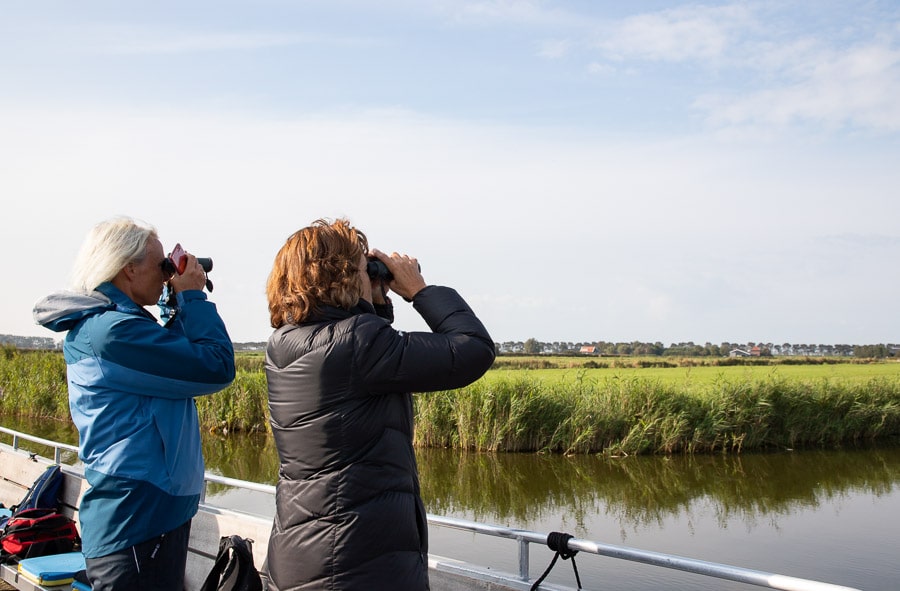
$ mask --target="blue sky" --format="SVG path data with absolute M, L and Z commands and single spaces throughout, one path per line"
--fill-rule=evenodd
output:
M 124 213 L 155 224 L 167 249 L 179 241 L 191 252 L 214 258 L 213 295 L 235 341 L 264 341 L 270 333 L 263 286 L 274 255 L 288 234 L 318 218 L 347 217 L 367 233 L 374 247 L 418 256 L 427 282 L 457 287 L 484 320 L 495 340 L 592 341 L 863 343 L 900 342 L 900 214 L 900 5 L 884 1 L 709 2 L 317 1 L 257 1 L 173 2 L 12 2 L 0 4 L 0 231 L 7 249 L 7 283 L 0 295 L 0 333 L 58 337 L 32 324 L 31 307 L 44 294 L 65 287 L 74 255 L 86 231 L 99 220 Z M 400 301 L 396 327 L 416 331 L 425 325 Z

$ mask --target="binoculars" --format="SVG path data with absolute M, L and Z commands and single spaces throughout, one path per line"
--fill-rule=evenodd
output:
M 187 255 L 179 243 L 178 243 L 166 259 L 162 262 L 161 266 L 164 272 L 170 275 L 178 274 L 182 274 L 186 267 L 188 260 Z M 213 263 L 211 258 L 202 257 L 197 257 L 198 262 L 207 274 L 213 269 Z M 207 291 L 212 292 L 214 287 L 212 283 L 207 277 L 206 284 Z
M 381 279 L 388 282 L 393 280 L 393 275 L 384 263 L 380 260 L 373 256 L 369 256 L 366 270 L 370 280 Z M 421 265 L 419 265 L 419 271 L 421 271 Z
M 381 279 L 385 281 L 390 281 L 393 279 L 393 275 L 382 261 L 371 256 L 368 260 L 366 270 L 370 280 Z

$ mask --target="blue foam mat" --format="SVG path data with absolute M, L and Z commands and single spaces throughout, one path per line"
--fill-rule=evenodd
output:
M 41 585 L 49 586 L 66 584 L 72 582 L 75 573 L 85 569 L 85 559 L 81 551 L 23 559 L 18 562 L 18 572 L 30 580 Z

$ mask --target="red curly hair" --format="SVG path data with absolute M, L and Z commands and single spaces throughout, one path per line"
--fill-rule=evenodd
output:
M 291 235 L 276 255 L 266 287 L 271 326 L 276 329 L 288 324 L 301 324 L 326 305 L 349 309 L 356 305 L 363 292 L 362 280 L 359 270 L 360 257 L 368 252 L 368 243 L 365 235 L 350 225 L 346 219 L 338 219 L 332 222 L 320 219 Z

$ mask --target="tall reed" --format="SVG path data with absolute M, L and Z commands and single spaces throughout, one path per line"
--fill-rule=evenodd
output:
M 876 378 L 864 383 L 848 383 L 826 379 L 810 382 L 790 380 L 773 375 L 764 379 L 726 380 L 700 385 L 673 385 L 635 377 L 589 381 L 580 376 L 573 381 L 548 384 L 523 378 L 480 382 L 456 391 L 416 396 L 416 445 L 446 447 L 482 451 L 537 451 L 571 453 L 601 453 L 609 455 L 735 452 L 773 448 L 831 446 L 864 441 L 870 442 L 900 437 L 900 381 Z
M 874 442 L 900 438 L 900 379 L 876 377 L 862 382 L 825 378 L 807 380 L 786 378 L 774 372 L 763 377 L 722 377 L 714 381 L 670 383 L 636 376 L 589 377 L 589 371 L 579 370 L 573 378 L 549 382 L 536 379 L 529 372 L 490 377 L 461 389 L 416 395 L 416 446 L 506 452 L 600 453 L 610 455 L 736 452 L 774 448 L 831 447 L 858 442 Z M 60 352 L 22 352 L 6 346 L 0 350 L 0 413 L 68 419 L 65 365 Z M 196 399 L 202 428 L 221 433 L 236 431 L 265 431 L 269 430 L 266 380 L 260 358 L 239 366 L 235 381 L 222 392 Z
M 42 351 L 22 351 L 5 344 L 0 352 L 0 410 L 5 414 L 27 414 L 38 417 L 55 418 L 69 416 L 67 392 L 66 367 L 62 354 L 58 352 Z
M 267 382 L 263 371 L 251 371 L 238 369 L 234 382 L 225 389 L 210 396 L 197 397 L 196 401 L 200 423 L 205 429 L 226 433 L 230 431 L 267 431 L 268 424 Z

